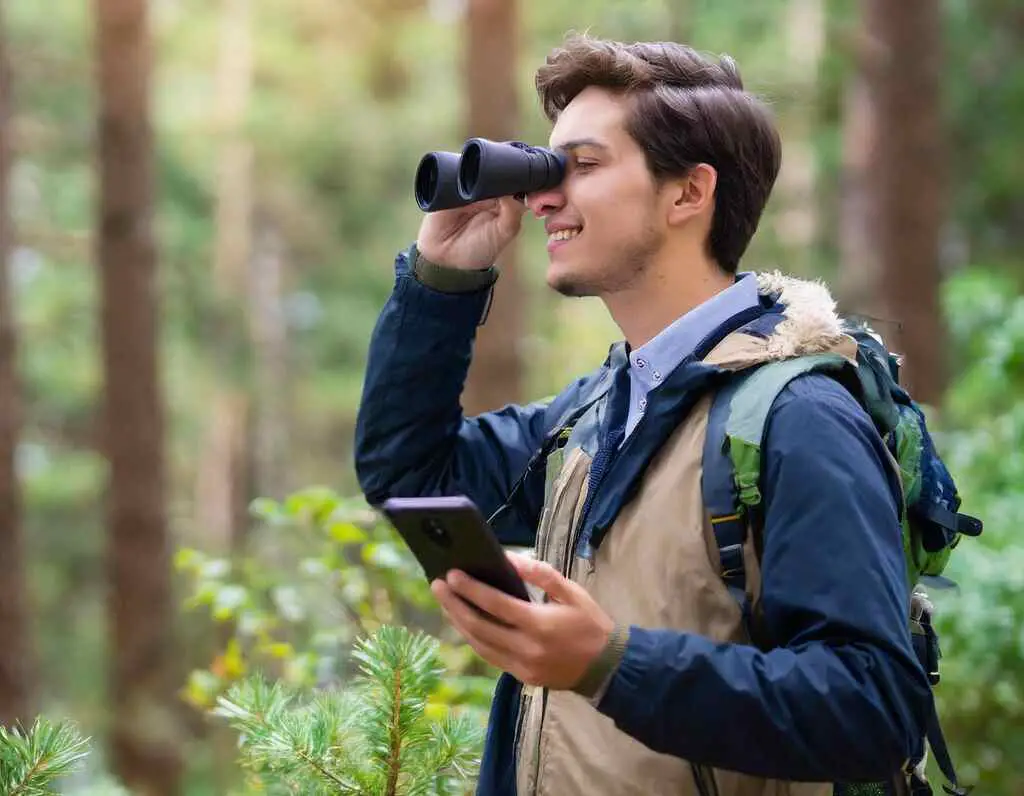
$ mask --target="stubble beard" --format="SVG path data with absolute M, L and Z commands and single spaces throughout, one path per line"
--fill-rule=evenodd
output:
M 615 250 L 602 259 L 604 263 L 590 274 L 566 274 L 550 284 L 551 288 L 563 296 L 573 298 L 600 296 L 624 291 L 634 287 L 642 280 L 664 242 L 664 235 L 652 227 L 647 227 L 638 236 L 624 242 Z

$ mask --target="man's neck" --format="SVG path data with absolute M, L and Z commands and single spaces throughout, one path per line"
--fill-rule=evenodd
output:
M 702 255 L 685 260 L 675 260 L 670 267 L 657 262 L 643 272 L 638 281 L 626 289 L 601 297 L 610 313 L 632 349 L 641 347 L 682 316 L 732 285 L 735 281 L 733 276 L 724 272 L 711 260 Z

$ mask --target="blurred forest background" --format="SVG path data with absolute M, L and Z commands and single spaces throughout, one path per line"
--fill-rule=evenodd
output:
M 0 0 L 0 457 L 0 725 L 42 713 L 73 718 L 98 743 L 87 767 L 67 784 L 77 793 L 115 793 L 117 780 L 141 794 L 224 794 L 242 787 L 234 740 L 206 712 L 229 684 L 258 669 L 302 689 L 346 678 L 351 640 L 385 621 L 420 627 L 439 636 L 449 677 L 436 700 L 485 711 L 493 675 L 448 634 L 404 549 L 361 505 L 351 465 L 351 440 L 370 330 L 392 284 L 393 255 L 414 239 L 420 215 L 411 197 L 414 166 L 427 149 L 457 149 L 469 135 L 547 143 L 548 129 L 532 93 L 532 71 L 570 28 L 619 39 L 672 39 L 736 57 L 748 87 L 773 101 L 785 140 L 784 169 L 744 269 L 778 269 L 829 280 L 848 311 L 870 315 L 893 347 L 905 353 L 914 394 L 926 403 L 969 511 L 987 522 L 983 537 L 963 543 L 949 568 L 960 592 L 936 595 L 944 657 L 939 710 L 963 777 L 988 795 L 1024 792 L 1024 551 L 1013 539 L 1024 508 L 1024 155 L 1024 5 L 1015 0 L 155 0 Z M 542 283 L 546 260 L 540 223 L 528 224 L 504 268 L 464 401 L 469 412 L 548 394 L 600 362 L 616 333 L 597 301 L 558 299 Z

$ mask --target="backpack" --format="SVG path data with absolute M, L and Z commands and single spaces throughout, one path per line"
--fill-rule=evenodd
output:
M 912 593 L 908 625 L 914 649 L 933 687 L 939 682 L 939 644 L 932 622 L 932 606 L 924 589 L 954 586 L 943 574 L 953 552 L 963 536 L 978 536 L 982 530 L 981 520 L 960 512 L 961 499 L 949 471 L 936 451 L 922 411 L 899 382 L 899 361 L 866 324 L 844 321 L 844 331 L 857 342 L 856 366 L 840 354 L 814 354 L 768 363 L 734 376 L 717 392 L 710 409 L 703 459 L 703 498 L 719 549 L 722 580 L 739 604 L 752 642 L 765 650 L 772 645 L 758 625 L 756 601 L 747 588 L 742 547 L 750 532 L 757 557 L 761 555 L 761 448 L 767 417 L 777 396 L 792 379 L 809 372 L 827 373 L 848 388 L 868 413 L 898 468 L 903 497 L 900 509 L 904 557 Z M 943 788 L 953 795 L 968 792 L 959 785 L 933 705 L 925 739 L 949 785 Z M 931 794 L 931 788 L 924 776 L 924 747 L 920 757 L 903 772 L 907 779 L 901 784 L 912 794 Z M 860 796 L 892 792 L 887 783 L 837 787 L 836 793 Z

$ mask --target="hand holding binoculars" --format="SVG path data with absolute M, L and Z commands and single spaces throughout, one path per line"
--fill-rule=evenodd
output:
M 414 190 L 416 201 L 422 211 L 431 212 L 463 206 L 487 199 L 525 194 L 548 189 L 561 183 L 565 172 L 566 156 L 546 148 L 532 146 L 519 142 L 496 142 L 481 138 L 471 138 L 464 144 L 461 153 L 435 151 L 427 153 L 420 161 L 415 175 Z

